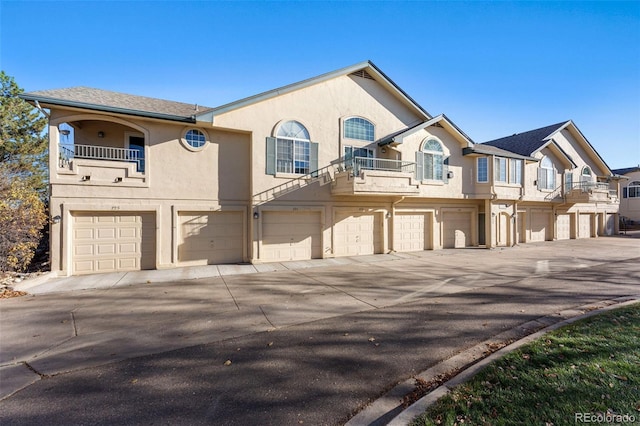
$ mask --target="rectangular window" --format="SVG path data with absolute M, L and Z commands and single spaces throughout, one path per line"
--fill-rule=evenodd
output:
M 522 181 L 522 160 L 514 159 L 510 159 L 510 176 L 509 183 L 521 185 Z
M 308 174 L 310 171 L 310 143 L 306 141 L 302 141 L 283 139 L 277 139 L 276 152 L 276 172 L 283 173 Z
M 479 157 L 481 158 L 477 158 L 477 181 L 481 183 L 485 183 L 488 182 L 488 158 L 484 157 Z
M 495 160 L 495 164 L 494 177 L 495 181 L 500 182 L 507 182 L 507 165 L 506 158 L 497 157 Z

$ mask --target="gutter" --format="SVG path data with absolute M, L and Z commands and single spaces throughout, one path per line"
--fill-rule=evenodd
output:
M 195 114 L 189 117 L 158 113 L 136 110 L 125 108 L 106 106 L 87 103 L 74 101 L 70 101 L 51 98 L 31 96 L 20 94 L 19 97 L 24 100 L 34 102 L 39 109 L 38 105 L 42 102 L 47 104 L 93 110 L 95 111 L 108 112 L 134 116 L 189 123 L 196 123 Z

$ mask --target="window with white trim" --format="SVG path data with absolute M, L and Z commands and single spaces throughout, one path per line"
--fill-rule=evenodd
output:
M 206 137 L 203 132 L 197 129 L 191 129 L 186 132 L 184 137 L 187 144 L 196 149 L 200 149 L 205 145 L 206 141 Z
M 552 161 L 549 157 L 545 156 L 540 162 L 540 166 L 538 170 L 538 189 L 551 190 L 555 189 L 555 182 L 556 172 Z
M 495 159 L 494 174 L 494 178 L 496 182 L 507 182 L 507 158 L 497 157 Z
M 523 161 L 518 159 L 510 159 L 509 183 L 513 184 L 522 185 L 522 171 Z
M 627 187 L 623 188 L 623 198 L 640 198 L 640 181 L 631 181 Z
M 344 137 L 347 138 L 368 141 L 374 141 L 375 139 L 374 125 L 369 121 L 363 118 L 359 117 L 353 117 L 344 121 Z
M 420 180 L 437 180 L 441 181 L 444 180 L 444 152 L 441 143 L 437 140 L 433 138 L 429 138 L 424 142 L 421 153 L 422 159 L 422 175 Z
M 478 157 L 477 160 L 477 182 L 482 183 L 487 183 L 488 181 L 488 158 L 486 157 Z
M 268 137 L 266 146 L 267 162 L 266 173 L 273 175 L 278 173 L 293 174 L 308 174 L 317 170 L 317 144 L 310 141 L 309 133 L 303 124 L 292 120 L 281 124 L 276 133 L 276 137 Z

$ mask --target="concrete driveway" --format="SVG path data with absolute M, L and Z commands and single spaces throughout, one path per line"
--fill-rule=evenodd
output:
M 638 239 L 611 237 L 598 239 L 549 242 L 495 250 L 474 249 L 437 251 L 261 266 L 261 271 L 218 269 L 207 278 L 161 282 L 161 271 L 154 271 L 154 281 L 141 276 L 119 280 L 120 286 L 104 283 L 105 278 L 55 280 L 55 291 L 78 285 L 79 280 L 103 280 L 101 289 L 42 294 L 0 301 L 1 314 L 0 385 L 0 424 L 341 424 L 395 384 L 478 343 L 534 320 L 590 303 L 640 294 L 640 245 Z

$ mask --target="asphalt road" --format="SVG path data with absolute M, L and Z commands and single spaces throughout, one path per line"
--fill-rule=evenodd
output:
M 315 268 L 289 273 L 289 280 L 310 279 L 351 294 L 369 305 L 366 310 L 255 332 L 242 336 L 133 358 L 46 377 L 0 401 L 0 425 L 182 424 L 197 425 L 342 425 L 363 407 L 399 382 L 482 341 L 534 319 L 585 304 L 640 293 L 640 246 L 637 240 L 617 238 L 535 244 L 529 249 L 450 251 L 444 256 L 422 258 L 420 263 L 389 262 L 369 268 Z M 395 303 L 375 305 L 376 296 L 383 297 L 386 291 L 409 280 L 423 280 L 425 291 L 414 290 L 394 299 Z M 431 268 L 449 276 L 435 283 L 429 279 Z M 379 267 L 392 272 L 393 280 L 382 279 Z M 436 291 L 455 286 L 455 292 Z M 216 321 L 234 320 L 221 315 Z

